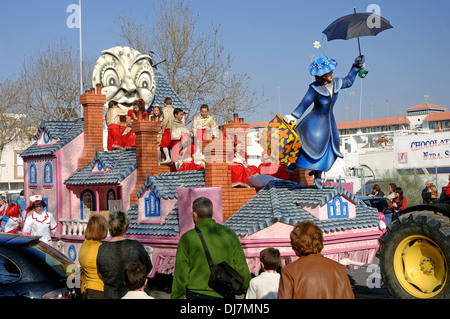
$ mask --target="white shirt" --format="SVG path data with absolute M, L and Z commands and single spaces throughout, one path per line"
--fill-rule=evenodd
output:
M 278 291 L 280 278 L 280 274 L 274 271 L 265 271 L 258 276 L 250 280 L 250 281 L 246 296 L 246 299 L 278 299 Z
M 23 232 L 25 234 L 29 234 L 32 236 L 41 236 L 40 240 L 48 244 L 51 242 L 51 233 L 56 232 L 57 224 L 52 214 L 48 212 L 44 211 L 38 213 L 33 210 L 28 215 L 25 221 Z
M 150 296 L 145 292 L 141 290 L 139 291 L 130 291 L 121 298 L 124 299 L 154 299 L 154 298 Z

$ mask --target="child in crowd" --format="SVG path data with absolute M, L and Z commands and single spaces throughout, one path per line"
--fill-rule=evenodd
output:
M 169 148 L 171 144 L 171 131 L 170 131 L 174 117 L 173 111 L 174 113 L 173 103 L 171 98 L 167 97 L 164 102 L 163 114 L 162 127 L 162 136 L 161 140 L 160 147 L 165 158 L 165 160 L 159 164 L 164 165 L 171 165 L 172 161 L 169 152 Z
M 108 110 L 105 116 L 105 118 L 108 129 L 107 150 L 113 150 L 119 148 L 121 148 L 119 144 L 120 132 L 120 116 L 124 116 L 127 115 L 127 110 L 120 109 L 118 106 L 118 102 L 114 101 L 110 101 L 108 104 Z
M 121 131 L 121 135 L 119 138 L 119 144 L 121 148 L 131 148 L 136 147 L 136 137 L 134 133 L 131 129 L 131 123 L 138 120 L 145 120 L 148 114 L 145 108 L 145 101 L 141 99 L 133 102 L 132 104 L 133 108 L 132 110 L 128 110 L 127 123 L 126 127 Z
M 140 263 L 130 263 L 125 267 L 124 274 L 124 279 L 125 285 L 130 291 L 121 298 L 123 299 L 155 299 L 148 295 L 144 290 L 147 284 L 147 272 L 145 266 Z
M 246 296 L 246 299 L 278 299 L 278 291 L 280 278 L 280 274 L 276 271 L 280 266 L 280 253 L 278 249 L 272 248 L 266 248 L 260 252 L 260 259 L 261 267 L 263 271 L 260 275 L 250 280 L 250 281 Z

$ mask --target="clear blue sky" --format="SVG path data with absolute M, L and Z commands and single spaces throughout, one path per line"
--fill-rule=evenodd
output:
M 311 56 L 323 54 L 312 46 L 315 40 L 321 42 L 323 51 L 339 63 L 334 76 L 345 76 L 358 52 L 356 39 L 346 41 L 340 40 L 327 42 L 323 30 L 338 17 L 352 13 L 355 5 L 358 12 L 364 12 L 369 4 L 378 4 L 382 16 L 389 20 L 395 28 L 382 32 L 378 36 L 361 38 L 361 49 L 366 58 L 366 67 L 370 74 L 363 80 L 358 78 L 353 87 L 342 91 L 334 111 L 337 121 L 358 120 L 361 100 L 362 119 L 397 116 L 406 108 L 425 102 L 424 95 L 429 95 L 428 103 L 450 108 L 450 93 L 447 67 L 450 50 L 450 1 L 444 0 L 399 0 L 391 1 L 323 0 L 317 1 L 283 0 L 278 1 L 258 0 L 191 0 L 191 7 L 198 15 L 199 28 L 206 30 L 211 23 L 220 24 L 224 43 L 234 59 L 232 72 L 246 72 L 251 76 L 253 89 L 267 97 L 275 97 L 270 102 L 263 105 L 258 113 L 249 117 L 248 121 L 269 120 L 272 116 L 270 112 L 288 114 L 296 107 L 303 96 L 311 79 L 308 72 Z M 78 4 L 78 0 L 19 0 L 15 1 L 2 1 L 0 9 L 0 77 L 5 78 L 18 72 L 25 58 L 63 38 L 78 49 L 78 29 L 69 29 L 65 23 L 69 15 L 66 11 L 68 4 Z M 83 52 L 85 56 L 98 57 L 101 51 L 122 44 L 117 35 L 118 27 L 112 22 L 123 13 L 131 13 L 142 22 L 146 15 L 152 18 L 152 0 L 104 0 L 82 0 Z M 354 91 L 354 97 L 349 96 Z

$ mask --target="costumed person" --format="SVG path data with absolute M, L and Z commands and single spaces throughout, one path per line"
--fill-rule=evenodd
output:
M 287 165 L 279 163 L 279 164 L 275 163 L 268 155 L 267 152 L 263 151 L 261 160 L 262 162 L 257 168 L 256 173 L 260 175 L 266 175 L 275 177 L 281 179 L 285 180 L 289 180 L 290 176 L 290 172 L 287 172 Z
M 2 196 L 4 195 L 0 196 L 0 231 L 3 231 L 5 225 L 7 221 L 6 210 L 8 205 L 7 204 L 7 200 L 6 196 Z
M 169 149 L 172 140 L 171 137 L 171 131 L 170 131 L 174 118 L 173 111 L 174 111 L 172 99 L 167 96 L 164 101 L 163 115 L 162 128 L 162 135 L 161 139 L 160 148 L 165 159 L 159 164 L 164 165 L 172 165 L 172 160 L 170 156 Z
M 53 235 L 59 240 L 60 237 L 57 231 L 57 224 L 53 216 L 50 212 L 44 211 L 44 208 L 47 207 L 46 203 L 42 199 L 42 195 L 34 195 L 29 198 L 31 203 L 29 208 L 29 212 L 26 219 L 24 224 L 23 231 L 24 235 L 39 236 L 41 241 L 50 245 L 52 240 L 50 235 Z
M 156 104 L 156 105 L 153 106 L 151 114 L 149 118 L 152 121 L 158 121 L 163 122 L 164 116 L 162 110 L 160 106 Z M 161 150 L 160 146 L 161 144 L 162 132 L 160 131 L 157 136 L 157 146 L 158 158 L 158 162 L 161 162 Z
M 105 116 L 105 119 L 108 130 L 107 149 L 112 150 L 120 148 L 119 142 L 120 134 L 120 116 L 124 116 L 127 115 L 127 110 L 120 109 L 118 106 L 118 102 L 114 101 L 110 101 L 108 104 L 108 110 Z
M 131 128 L 131 123 L 138 120 L 145 120 L 148 114 L 145 108 L 145 101 L 141 99 L 135 101 L 132 103 L 133 109 L 128 111 L 127 116 L 127 124 L 125 128 L 121 132 L 118 144 L 123 148 L 132 148 L 136 147 L 136 137 L 134 133 Z
M 202 160 L 202 154 L 197 152 L 191 136 L 184 134 L 181 139 L 181 149 L 180 149 L 178 162 L 176 164 L 176 171 L 204 170 L 204 164 Z
M 314 175 L 314 183 L 318 188 L 322 188 L 321 179 L 321 175 L 323 171 L 328 171 L 338 157 L 344 158 L 339 149 L 340 145 L 338 132 L 335 119 L 333 113 L 333 108 L 338 96 L 339 90 L 348 88 L 352 86 L 360 69 L 364 67 L 364 55 L 356 58 L 350 71 L 345 78 L 333 78 L 333 71 L 338 64 L 336 61 L 325 56 L 316 57 L 310 65 L 310 73 L 316 80 L 309 85 L 309 89 L 300 103 L 297 107 L 291 114 L 284 117 L 284 120 L 289 124 L 293 121 L 296 125 L 295 129 L 299 138 L 301 146 L 297 162 L 288 165 L 288 172 L 294 172 L 298 167 L 313 171 L 309 174 Z M 311 104 L 315 103 L 313 109 L 297 124 L 298 119 L 302 117 Z
M 180 152 L 183 147 L 182 145 L 187 143 L 191 144 L 191 136 L 185 125 L 183 119 L 184 115 L 184 111 L 180 108 L 176 108 L 173 112 L 174 119 L 172 122 L 170 130 L 171 134 L 171 142 L 169 146 L 171 156 L 171 160 L 176 163 L 179 159 Z
M 3 231 L 7 233 L 20 233 L 21 230 L 23 226 L 23 221 L 24 223 L 21 213 L 21 208 L 19 204 L 17 203 L 11 203 L 8 207 L 6 211 L 6 215 L 8 218 Z
M 213 117 L 209 113 L 209 108 L 207 104 L 202 104 L 200 108 L 200 115 L 196 116 L 193 121 L 191 128 L 191 133 L 194 137 L 195 142 L 197 147 L 201 146 L 201 140 L 208 140 L 218 136 L 218 127 Z
M 247 166 L 247 154 L 244 148 L 244 144 L 242 142 L 235 140 L 234 143 L 234 153 L 232 163 L 230 166 L 229 164 L 227 169 L 231 171 L 231 183 L 233 187 L 238 187 L 240 186 L 249 187 L 249 181 L 250 173 Z

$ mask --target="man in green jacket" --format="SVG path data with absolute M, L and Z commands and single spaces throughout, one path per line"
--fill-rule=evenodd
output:
M 185 295 L 187 299 L 197 298 L 201 299 L 214 298 L 221 298 L 223 297 L 208 286 L 208 281 L 211 273 L 202 243 L 194 228 L 182 235 L 179 241 L 176 256 L 175 270 L 172 288 L 171 299 L 182 299 Z M 251 277 L 250 273 L 243 250 L 238 237 L 234 231 L 228 227 L 217 223 L 213 218 L 213 204 L 208 198 L 200 197 L 193 201 L 193 216 L 195 224 L 201 231 L 210 252 L 213 263 L 217 264 L 224 261 L 226 262 L 244 277 L 243 289 L 247 290 Z

